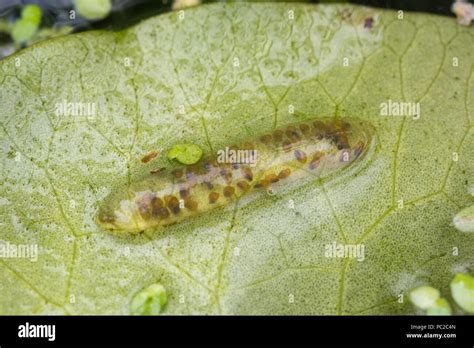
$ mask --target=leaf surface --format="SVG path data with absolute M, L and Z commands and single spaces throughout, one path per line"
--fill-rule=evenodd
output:
M 473 272 L 474 236 L 454 229 L 451 218 L 470 202 L 468 188 L 474 186 L 474 109 L 472 63 L 474 52 L 473 28 L 459 27 L 454 19 L 406 12 L 401 20 L 396 12 L 347 5 L 257 4 L 214 4 L 186 10 L 182 20 L 176 12 L 152 18 L 122 32 L 89 32 L 43 42 L 0 61 L 0 129 L 2 182 L 0 188 L 1 242 L 15 244 L 38 244 L 38 259 L 0 258 L 0 314 L 58 313 L 79 314 L 128 314 L 132 297 L 143 288 L 158 282 L 167 289 L 168 299 L 164 314 L 414 314 L 406 295 L 413 287 L 427 284 L 439 289 L 442 296 L 449 299 L 449 283 L 455 272 Z M 94 220 L 102 201 L 114 188 L 132 183 L 155 167 L 167 166 L 165 155 L 145 165 L 139 159 L 151 150 L 168 150 L 176 143 L 195 143 L 208 153 L 242 139 L 258 135 L 291 122 L 328 116 L 364 119 L 375 128 L 376 148 L 358 166 L 325 180 L 267 195 L 249 202 L 242 201 L 182 223 L 138 235 L 111 234 L 98 228 Z M 390 101 L 420 103 L 421 117 L 381 116 L 381 103 Z M 333 243 L 364 244 L 365 259 L 324 257 L 326 245 Z M 96 103 L 96 117 L 56 115 L 58 102 Z M 398 303 L 400 293 L 405 295 L 405 301 Z

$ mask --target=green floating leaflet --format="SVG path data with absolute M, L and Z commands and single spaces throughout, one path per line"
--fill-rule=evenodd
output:
M 75 6 L 80 15 L 88 19 L 93 20 L 102 19 L 106 17 L 110 12 L 112 8 L 111 0 L 75 0 Z
M 413 304 L 419 308 L 423 309 L 427 309 L 433 306 L 440 297 L 440 291 L 430 286 L 421 286 L 414 289 L 410 292 L 410 299 Z
M 160 284 L 153 284 L 137 293 L 133 298 L 130 307 L 131 314 L 136 315 L 156 315 L 160 314 L 163 308 L 167 302 L 167 297 L 165 288 Z
M 451 315 L 452 311 L 450 306 L 448 302 L 444 298 L 440 298 L 436 300 L 436 301 L 432 306 L 427 309 L 427 314 L 430 315 Z
M 176 159 L 179 163 L 190 165 L 198 162 L 202 156 L 203 152 L 200 147 L 194 144 L 185 143 L 183 144 L 178 144 L 173 147 L 168 153 L 168 159 Z
M 39 25 L 41 21 L 42 12 L 40 7 L 36 5 L 32 4 L 25 6 L 22 10 L 21 14 L 21 18 L 26 20 L 34 24 Z
M 455 217 L 454 216 L 453 222 L 455 226 L 459 231 L 463 232 L 470 233 L 474 232 L 474 205 L 461 210 Z
M 28 5 L 23 8 L 21 14 L 21 18 L 14 23 L 11 33 L 11 35 L 15 43 L 19 45 L 28 41 L 35 35 L 41 22 L 41 18 L 42 12 L 40 7 L 36 5 Z
M 450 285 L 451 291 L 452 296 L 456 302 L 462 309 L 471 314 L 474 314 L 474 278 L 466 274 L 461 273 L 457 273 L 452 281 Z

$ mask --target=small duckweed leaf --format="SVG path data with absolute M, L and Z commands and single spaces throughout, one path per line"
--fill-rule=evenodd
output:
M 167 302 L 167 296 L 165 288 L 160 284 L 153 284 L 137 293 L 133 298 L 130 306 L 130 310 L 131 314 L 136 315 L 157 315 L 161 313 L 163 309 Z
M 427 311 L 427 315 L 451 315 L 452 313 L 451 307 L 445 298 L 438 298 L 433 305 L 428 308 Z
M 454 217 L 453 222 L 455 226 L 459 231 L 464 232 L 470 233 L 474 232 L 474 205 L 471 206 L 466 208 L 462 210 Z
M 430 286 L 422 286 L 412 290 L 410 293 L 410 299 L 413 304 L 419 308 L 423 309 L 427 309 L 433 306 L 440 296 L 440 291 Z
M 38 30 L 38 24 L 32 21 L 23 18 L 16 21 L 13 26 L 11 33 L 11 35 L 15 43 L 20 44 L 24 43 L 31 39 Z
M 39 25 L 41 21 L 42 11 L 40 7 L 38 5 L 34 4 L 29 4 L 24 7 L 23 8 L 21 14 L 21 18 L 31 22 L 34 24 Z
M 175 159 L 179 162 L 183 164 L 188 164 L 186 165 L 194 164 L 198 162 L 202 156 L 203 152 L 200 147 L 194 144 L 185 143 L 183 144 L 178 144 L 174 145 L 172 149 L 168 153 L 168 159 Z
M 102 19 L 108 16 L 112 8 L 112 0 L 75 0 L 75 6 L 80 15 L 90 20 Z
M 471 314 L 474 314 L 474 278 L 469 275 L 461 273 L 457 273 L 453 279 L 450 285 L 451 291 L 452 296 L 458 305 L 465 311 Z

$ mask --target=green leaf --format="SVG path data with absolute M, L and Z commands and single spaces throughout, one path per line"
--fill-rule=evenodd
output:
M 168 158 L 172 160 L 174 159 L 178 160 L 181 164 L 193 164 L 198 162 L 202 156 L 203 152 L 200 147 L 194 144 L 176 144 L 168 153 Z
M 453 222 L 455 226 L 459 231 L 463 232 L 470 233 L 474 232 L 474 205 L 471 206 L 466 208 L 462 210 L 454 217 Z
M 161 284 L 152 284 L 135 295 L 131 303 L 131 314 L 140 315 L 158 315 L 166 304 L 167 300 L 166 291 Z
M 438 298 L 440 299 L 437 299 L 434 305 L 427 309 L 427 314 L 430 315 L 451 315 L 452 311 L 450 306 L 446 299 L 442 298 Z
M 11 35 L 13 39 L 16 44 L 21 44 L 31 39 L 38 30 L 38 25 L 35 21 L 31 21 L 28 19 L 18 19 L 14 24 L 12 28 Z
M 14 23 L 11 31 L 11 35 L 15 43 L 18 45 L 22 44 L 32 39 L 37 31 L 41 20 L 42 13 L 41 9 L 38 5 L 30 4 L 23 7 L 21 14 L 21 18 Z
M 62 313 L 79 314 L 129 314 L 133 296 L 158 280 L 166 289 L 168 302 L 162 314 L 412 314 L 416 312 L 408 298 L 411 289 L 427 283 L 446 294 L 453 274 L 473 270 L 474 235 L 457 231 L 451 222 L 458 211 L 473 203 L 467 189 L 474 186 L 473 27 L 460 27 L 453 18 L 405 12 L 402 20 L 396 12 L 349 5 L 316 5 L 275 3 L 241 4 L 219 4 L 189 9 L 152 18 L 122 32 L 90 32 L 47 40 L 0 61 L 0 127 L 2 183 L 0 187 L 0 240 L 11 245 L 38 246 L 37 259 L 0 257 L 0 314 Z M 329 116 L 359 119 L 373 125 L 376 144 L 361 161 L 330 177 L 256 196 L 168 227 L 137 234 L 111 234 L 97 226 L 95 217 L 108 194 L 144 178 L 152 168 L 142 164 L 139 157 L 156 148 L 169 149 L 175 143 L 193 143 L 210 153 L 249 137 L 256 137 L 288 123 Z M 363 245 L 364 258 L 325 257 L 325 246 L 330 244 Z M 420 103 L 420 112 L 411 116 L 381 116 L 381 108 L 389 102 Z M 61 112 L 60 103 L 82 103 L 78 113 Z M 164 155 L 153 161 L 153 168 L 166 167 L 168 159 Z
M 39 25 L 41 21 L 42 13 L 42 12 L 41 8 L 37 5 L 33 4 L 30 4 L 23 7 L 21 14 L 22 19 L 28 20 L 34 24 Z
M 111 0 L 75 0 L 75 6 L 80 15 L 88 19 L 93 20 L 102 19 L 108 16 L 112 8 L 112 4 Z
M 456 302 L 461 308 L 469 313 L 474 314 L 474 278 L 466 274 L 457 273 L 451 282 L 450 286 L 452 296 Z
M 427 309 L 433 306 L 440 297 L 440 291 L 430 286 L 421 286 L 414 289 L 410 292 L 410 299 L 413 304 L 418 307 L 422 309 Z

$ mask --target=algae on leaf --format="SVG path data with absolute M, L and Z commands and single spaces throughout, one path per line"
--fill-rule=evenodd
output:
M 414 314 L 408 295 L 413 288 L 429 283 L 446 297 L 453 274 L 473 272 L 474 235 L 457 231 L 451 221 L 460 208 L 473 204 L 467 192 L 474 185 L 473 70 L 474 29 L 457 25 L 455 19 L 406 12 L 401 20 L 395 12 L 348 5 L 256 4 L 216 4 L 198 7 L 149 19 L 122 32 L 89 32 L 45 41 L 0 61 L 0 129 L 2 182 L 0 188 L 0 241 L 14 247 L 38 245 L 38 261 L 2 254 L 0 261 L 0 314 L 129 314 L 133 296 L 157 281 L 166 288 L 167 304 L 161 314 Z M 295 189 L 291 187 L 162 229 L 135 235 L 113 235 L 99 228 L 94 221 L 101 201 L 117 187 L 137 181 L 150 170 L 139 161 L 143 154 L 160 147 L 166 152 L 176 143 L 193 143 L 208 152 L 291 122 L 328 116 L 364 119 L 374 126 L 378 146 L 368 159 L 338 175 Z M 325 257 L 325 246 L 332 245 L 364 245 L 364 261 L 348 257 Z M 390 103 L 419 103 L 420 114 L 407 116 L 381 115 L 381 104 Z M 56 113 L 57 104 L 95 105 L 93 112 Z M 153 160 L 153 167 L 166 166 L 166 155 Z

